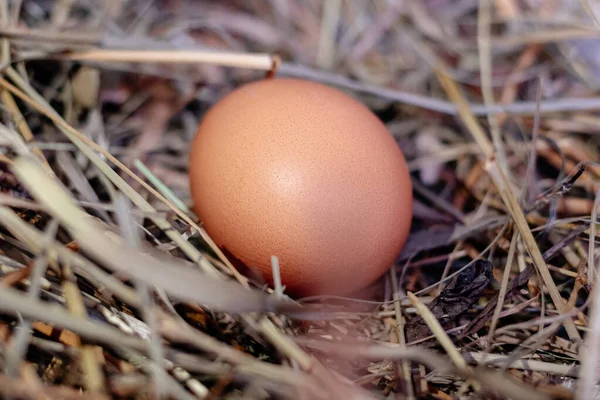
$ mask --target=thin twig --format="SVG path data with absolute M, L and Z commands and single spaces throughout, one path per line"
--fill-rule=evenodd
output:
M 481 88 L 485 106 L 493 105 L 495 101 L 491 83 L 492 75 L 492 58 L 490 44 L 490 31 L 492 7 L 491 0 L 483 0 L 479 2 L 478 27 L 478 40 Z M 487 118 L 489 123 L 493 143 L 500 167 L 506 176 L 510 176 L 507 168 L 508 164 L 507 162 L 506 153 L 500 131 L 499 122 L 494 114 L 488 114 Z
M 539 78 L 536 94 L 536 103 L 538 106 L 536 110 L 532 132 L 531 147 L 528 160 L 526 175 L 526 179 L 527 183 L 526 190 L 523 191 L 523 197 L 527 199 L 527 204 L 531 204 L 534 202 L 536 194 L 535 188 L 536 174 L 535 170 L 537 154 L 536 149 L 536 143 L 538 138 L 539 132 L 540 118 L 539 105 L 541 101 L 541 97 L 543 81 L 541 77 Z
M 597 223 L 598 207 L 600 204 L 600 187 L 596 192 L 596 193 L 591 215 L 590 232 L 590 237 L 588 249 L 588 282 L 595 282 L 595 276 L 598 271 L 596 271 L 595 258 L 595 250 L 594 252 L 596 236 L 597 228 Z
M 128 49 L 124 50 L 118 49 L 91 49 L 86 51 L 76 52 L 70 52 L 60 55 L 56 58 L 80 61 L 125 62 L 131 62 L 174 63 L 178 64 L 187 63 L 193 64 L 206 63 L 230 67 L 255 69 L 269 71 L 273 65 L 273 57 L 269 54 L 257 54 L 226 52 L 196 51 L 187 51 L 179 49 L 175 50 L 138 50 Z

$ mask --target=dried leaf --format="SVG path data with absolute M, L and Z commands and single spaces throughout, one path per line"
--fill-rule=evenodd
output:
M 456 319 L 465 312 L 475 303 L 479 300 L 482 291 L 488 287 L 493 279 L 492 272 L 492 263 L 486 260 L 476 260 L 473 264 L 456 276 L 434 300 L 430 303 L 429 308 L 433 314 L 438 320 L 444 329 L 450 329 L 454 327 Z M 406 327 L 406 332 L 407 342 L 412 342 L 431 335 L 431 331 L 423 319 L 419 315 L 409 321 Z

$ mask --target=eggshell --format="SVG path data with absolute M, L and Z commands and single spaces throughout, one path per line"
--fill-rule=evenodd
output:
M 294 296 L 326 294 L 349 295 L 371 284 L 390 268 L 401 250 L 409 232 L 412 215 L 412 190 L 408 168 L 402 153 L 383 123 L 366 107 L 352 97 L 332 87 L 300 79 L 274 78 L 250 83 L 235 90 L 223 98 L 206 113 L 199 127 L 190 152 L 190 185 L 195 211 L 212 239 L 241 266 L 249 267 L 272 285 L 271 255 L 278 255 L 282 281 L 288 293 Z

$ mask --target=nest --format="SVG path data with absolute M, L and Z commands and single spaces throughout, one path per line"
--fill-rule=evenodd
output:
M 600 11 L 591 2 L 515 0 L 456 1 L 444 0 L 370 2 L 297 0 L 293 1 L 146 1 L 0 1 L 0 285 L 0 392 L 8 398 L 37 399 L 284 399 L 526 399 L 596 399 L 600 321 L 596 237 L 600 168 L 598 158 L 600 63 L 597 42 Z M 187 151 L 201 117 L 217 100 L 237 86 L 266 76 L 292 76 L 323 82 L 354 94 L 380 117 L 405 153 L 413 177 L 414 213 L 411 234 L 395 265 L 373 287 L 371 300 L 326 296 L 294 300 L 238 273 L 210 239 L 191 210 L 187 173 Z

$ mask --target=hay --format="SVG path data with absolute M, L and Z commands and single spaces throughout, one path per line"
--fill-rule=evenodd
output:
M 589 399 L 597 398 L 600 307 L 596 216 L 599 197 L 600 67 L 598 60 L 598 8 L 590 1 L 446 0 L 371 2 L 297 0 L 293 1 L 0 1 L 0 285 L 0 392 L 13 398 L 334 399 L 432 398 Z M 356 299 L 327 296 L 290 300 L 280 282 L 273 289 L 240 274 L 216 245 L 193 214 L 187 181 L 187 150 L 199 121 L 210 106 L 239 84 L 275 75 L 300 77 L 333 85 L 353 94 L 378 114 L 404 151 L 413 175 L 414 215 L 411 235 L 395 266 L 373 286 L 374 298 Z

